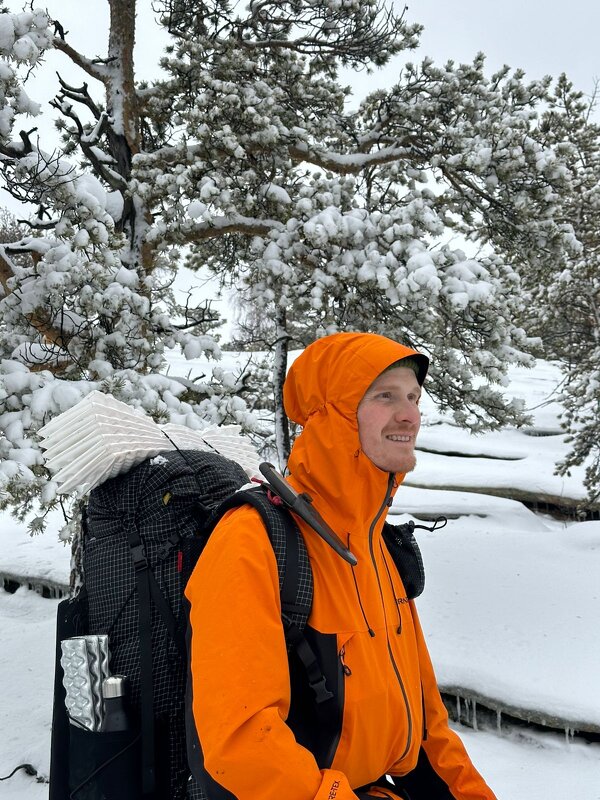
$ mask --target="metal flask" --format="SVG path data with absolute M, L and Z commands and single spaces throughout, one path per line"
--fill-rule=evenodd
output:
M 103 684 L 104 712 L 102 731 L 105 732 L 126 731 L 130 728 L 128 717 L 126 704 L 127 700 L 127 678 L 120 675 L 114 675 L 105 679 Z

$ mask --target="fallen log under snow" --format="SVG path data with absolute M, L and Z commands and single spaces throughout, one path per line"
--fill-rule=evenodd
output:
M 421 489 L 452 492 L 466 492 L 503 498 L 520 502 L 530 508 L 543 507 L 555 508 L 557 512 L 562 513 L 570 517 L 576 516 L 579 509 L 587 515 L 593 512 L 600 512 L 600 503 L 592 503 L 581 498 L 572 497 L 550 493 L 538 492 L 516 487 L 471 486 L 437 483 L 430 481 L 426 484 L 419 482 L 407 477 L 404 481 L 404 486 Z
M 441 694 L 451 719 L 476 730 L 480 727 L 495 728 L 501 732 L 503 727 L 515 724 L 560 732 L 564 732 L 568 739 L 583 734 L 592 734 L 587 737 L 600 742 L 600 725 L 579 719 L 570 719 L 534 709 L 517 706 L 497 698 L 493 698 L 460 686 L 439 686 Z

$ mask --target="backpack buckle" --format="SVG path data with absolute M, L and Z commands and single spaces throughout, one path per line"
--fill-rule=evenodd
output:
M 130 548 L 135 571 L 137 572 L 144 569 L 148 569 L 148 563 L 143 546 L 141 543 Z
M 309 681 L 309 685 L 315 694 L 317 704 L 319 704 L 333 698 L 334 694 L 327 689 L 325 677 L 322 674 L 316 681 L 312 682 Z
M 179 544 L 181 539 L 179 532 L 176 532 L 171 534 L 165 542 L 161 546 L 158 550 L 157 554 L 158 560 L 162 561 L 166 559 L 171 553 Z

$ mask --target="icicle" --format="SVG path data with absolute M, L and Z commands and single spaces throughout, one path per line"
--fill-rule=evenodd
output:
M 458 694 L 456 697 L 456 716 L 457 722 L 461 723 L 461 708 L 460 697 Z
M 467 724 L 472 724 L 472 701 L 469 699 L 465 699 L 465 703 L 467 711 Z
M 567 727 L 565 729 L 566 744 L 571 744 L 574 740 L 575 734 L 575 730 L 571 728 Z
M 500 733 L 502 732 L 502 713 L 500 709 L 499 708 L 496 712 L 496 724 L 497 732 Z
M 473 707 L 472 718 L 473 728 L 476 732 L 478 730 L 477 715 L 477 704 L 475 699 L 473 699 Z

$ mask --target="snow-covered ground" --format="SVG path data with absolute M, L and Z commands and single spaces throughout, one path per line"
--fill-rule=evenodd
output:
M 448 526 L 436 532 L 417 531 L 427 572 L 426 590 L 417 603 L 441 686 L 464 688 L 501 704 L 528 709 L 566 720 L 573 729 L 581 725 L 600 727 L 600 694 L 597 690 L 597 666 L 600 661 L 600 639 L 597 635 L 597 621 L 600 616 L 600 522 L 564 523 L 533 513 L 517 501 L 478 493 L 406 486 L 398 492 L 392 513 L 396 522 L 415 516 L 449 515 Z M 550 399 L 559 376 L 553 365 L 541 364 L 532 372 L 514 370 L 512 387 L 534 413 L 533 431 L 550 435 L 531 436 L 532 430 L 503 432 L 472 437 L 438 416 L 430 401 L 425 403 L 421 446 L 432 452 L 422 452 L 412 479 L 421 486 L 453 485 L 481 491 L 513 486 L 567 500 L 582 497 L 581 472 L 566 481 L 553 475 L 553 463 L 566 447 L 557 422 L 558 405 Z M 12 595 L 0 591 L 0 688 L 0 777 L 22 762 L 31 762 L 41 775 L 47 775 L 54 649 L 53 630 L 56 602 L 22 588 Z M 600 800 L 600 745 L 567 740 L 566 735 L 460 730 L 470 752 L 499 798 L 523 797 L 529 800 Z M 28 537 L 24 528 L 5 515 L 0 517 L 0 571 L 66 582 L 69 568 L 69 550 L 50 532 L 34 540 Z M 21 774 L 0 785 L 0 799 L 47 798 L 47 786 Z M 57 530 L 58 516 L 49 526 Z M 176 359 L 173 368 L 183 374 Z
M 501 510 L 488 517 L 468 516 L 449 521 L 448 526 L 437 532 L 417 531 L 427 571 L 426 589 L 418 605 L 440 684 L 445 687 L 463 687 L 506 706 L 510 705 L 564 719 L 572 729 L 594 724 L 600 731 L 600 693 L 595 689 L 600 659 L 600 638 L 593 632 L 600 616 L 600 522 L 585 522 L 566 527 L 547 519 L 545 529 L 539 527 L 539 518 L 525 511 L 520 518 L 509 509 L 505 516 Z
M 53 622 L 57 601 L 44 599 L 24 588 L 12 596 L 0 591 L 0 617 L 2 629 L 2 647 L 0 651 L 0 685 L 3 689 L 3 701 L 0 705 L 0 774 L 7 774 L 16 764 L 27 762 L 34 764 L 42 774 L 47 774 L 53 663 Z M 529 800 L 600 800 L 600 746 L 566 741 L 564 736 L 552 735 L 504 733 L 503 737 L 488 731 L 474 732 L 466 728 L 457 727 L 475 763 L 485 776 L 500 800 L 520 797 Z M 9 781 L 0 784 L 0 799 L 5 800 L 46 800 L 49 788 L 20 772 Z

